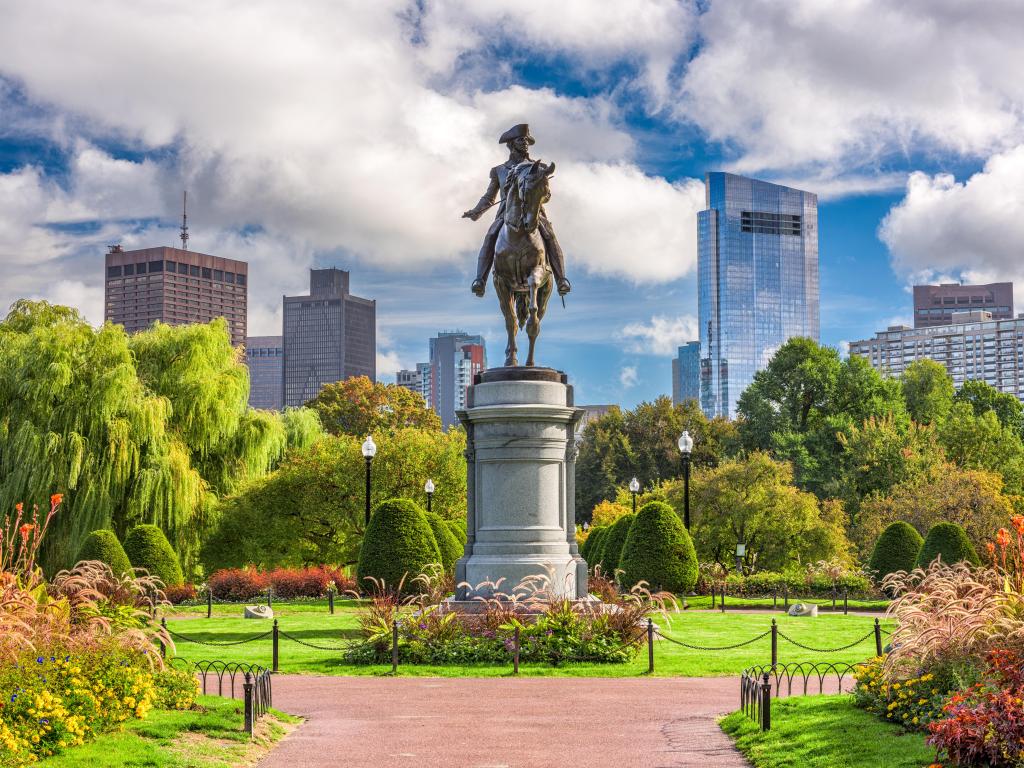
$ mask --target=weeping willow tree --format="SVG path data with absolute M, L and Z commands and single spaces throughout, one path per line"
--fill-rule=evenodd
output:
M 305 448 L 323 434 L 315 415 L 308 412 L 273 413 L 248 409 L 248 372 L 230 341 L 225 321 L 178 327 L 159 325 L 129 338 L 121 327 L 107 324 L 96 331 L 75 310 L 42 302 L 19 301 L 0 325 L 0 509 L 10 510 L 19 501 L 43 503 L 53 491 L 65 493 L 65 502 L 47 537 L 42 563 L 49 571 L 69 564 L 89 531 L 112 527 L 122 539 L 130 528 L 143 522 L 163 528 L 188 569 L 195 564 L 201 536 L 210 527 L 217 497 L 275 468 L 291 443 Z

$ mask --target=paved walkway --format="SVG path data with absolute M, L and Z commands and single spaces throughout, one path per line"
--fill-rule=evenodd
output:
M 308 719 L 260 763 L 261 768 L 388 768 L 395 766 L 414 768 L 650 768 L 746 768 L 748 764 L 718 727 L 715 719 L 738 706 L 738 678 L 519 678 L 474 679 L 333 677 L 279 676 L 273 678 L 274 707 Z

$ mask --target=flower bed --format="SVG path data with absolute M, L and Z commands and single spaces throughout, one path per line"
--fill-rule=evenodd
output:
M 210 577 L 207 585 L 216 599 L 232 601 L 248 601 L 257 598 L 271 588 L 275 596 L 283 599 L 300 598 L 320 598 L 325 596 L 333 583 L 336 593 L 342 593 L 355 589 L 355 582 L 340 569 L 327 566 L 317 566 L 304 568 L 279 568 L 268 571 L 261 571 L 253 568 L 239 569 L 225 569 L 214 572 Z

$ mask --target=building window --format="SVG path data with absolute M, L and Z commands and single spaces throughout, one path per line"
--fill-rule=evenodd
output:
M 189 276 L 196 277 L 200 276 L 200 267 L 197 265 L 189 265 Z
M 222 270 L 218 270 L 214 269 L 213 272 L 213 278 L 217 281 L 223 282 L 224 278 L 224 273 Z
M 246 281 L 246 275 L 242 274 L 238 274 L 236 278 L 236 280 L 237 284 L 241 285 L 245 285 Z
M 178 263 L 177 270 L 178 274 L 187 275 L 189 270 L 188 269 L 188 265 L 184 263 Z
M 741 211 L 741 231 L 750 233 L 800 236 L 802 232 L 802 221 L 800 215 L 782 214 L 758 211 Z
M 135 264 L 128 264 L 124 266 L 124 276 L 135 275 Z
M 112 266 L 107 269 L 107 278 L 116 277 L 120 277 L 122 274 L 122 266 Z
M 158 260 L 156 261 L 150 261 L 148 271 L 151 273 L 163 272 L 163 262 Z
M 209 268 L 202 268 L 201 273 L 202 278 L 207 279 L 207 280 L 212 279 L 212 270 Z
M 228 283 L 235 283 L 235 274 L 230 272 L 224 272 L 225 281 Z

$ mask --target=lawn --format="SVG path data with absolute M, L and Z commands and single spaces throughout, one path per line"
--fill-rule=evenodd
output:
M 778 622 L 780 632 L 803 644 L 817 648 L 835 648 L 871 635 L 849 650 L 833 653 L 804 650 L 779 638 L 779 662 L 818 661 L 860 662 L 874 655 L 873 619 L 862 615 L 823 614 L 815 618 L 797 618 L 767 613 L 749 614 L 692 610 L 669 615 L 667 625 L 659 616 L 656 620 L 666 635 L 694 646 L 726 646 L 746 641 L 769 630 L 773 615 Z M 345 675 L 390 674 L 390 666 L 347 665 L 338 651 L 320 650 L 304 646 L 301 642 L 335 648 L 358 635 L 357 606 L 348 602 L 337 605 L 336 614 L 310 610 L 308 604 L 292 606 L 283 603 L 274 605 L 280 628 L 279 662 L 281 672 Z M 191 640 L 234 644 L 272 629 L 269 621 L 225 617 L 228 609 L 237 617 L 242 613 L 242 606 L 217 606 L 221 610 L 212 618 L 186 616 L 168 618 L 168 628 L 189 640 L 175 638 L 177 656 L 192 661 L 217 660 L 263 664 L 269 667 L 272 661 L 272 637 L 226 646 L 202 645 Z M 659 676 L 709 676 L 737 674 L 749 665 L 770 663 L 770 637 L 766 636 L 742 648 L 717 651 L 693 650 L 659 638 L 655 644 L 655 674 Z M 647 672 L 647 652 L 644 648 L 632 662 L 620 664 L 521 665 L 521 674 L 535 676 L 636 676 Z M 425 676 L 499 676 L 511 673 L 510 665 L 420 666 L 399 666 L 399 674 Z
M 88 768 L 99 765 L 109 768 L 148 766 L 152 768 L 226 768 L 252 764 L 286 733 L 291 724 L 300 720 L 273 710 L 258 722 L 255 738 L 251 740 L 242 730 L 243 718 L 241 701 L 202 695 L 197 701 L 197 709 L 185 711 L 152 710 L 144 720 L 128 722 L 122 729 L 101 735 L 94 741 L 70 750 L 63 755 L 43 760 L 36 764 L 47 768 Z
M 736 740 L 737 746 L 756 768 L 901 768 L 922 768 L 934 762 L 935 749 L 927 746 L 923 734 L 907 732 L 855 707 L 849 695 L 795 697 L 772 701 L 772 730 L 762 733 L 758 726 L 741 712 L 736 712 L 721 720 L 722 729 Z

